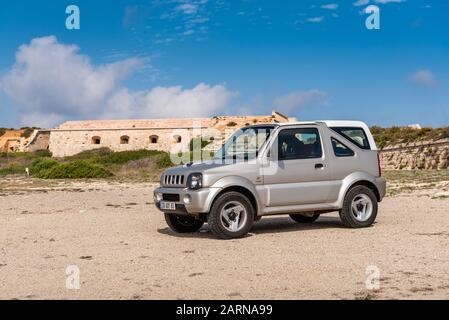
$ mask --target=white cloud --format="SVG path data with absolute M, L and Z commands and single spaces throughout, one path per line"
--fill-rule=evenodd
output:
M 359 15 L 363 15 L 367 14 L 366 10 L 373 6 L 372 5 L 368 7 L 368 4 L 370 4 L 370 0 L 358 0 L 355 2 L 353 2 L 353 6 L 357 7 L 362 6 L 367 6 L 361 10 L 357 10 Z M 406 0 L 373 0 L 373 4 L 374 3 L 378 5 L 383 4 L 393 3 L 397 3 L 397 4 L 406 2 Z
M 392 3 L 402 3 L 407 1 L 405 0 L 375 0 L 375 3 L 383 4 Z
M 315 104 L 322 105 L 326 103 L 328 96 L 325 92 L 315 89 L 304 91 L 298 91 L 292 92 L 284 96 L 278 97 L 274 102 L 274 106 L 281 111 L 288 113 L 294 113 L 294 111 L 306 106 Z
M 33 39 L 30 44 L 21 46 L 16 54 L 16 61 L 9 73 L 1 79 L 2 87 L 6 94 L 19 106 L 22 119 L 45 117 L 46 114 L 51 115 L 50 119 L 56 122 L 58 114 L 61 117 L 82 113 L 88 113 L 99 105 L 106 97 L 112 93 L 118 82 L 143 63 L 138 59 L 130 59 L 110 64 L 103 65 L 96 67 L 92 65 L 88 57 L 79 54 L 79 48 L 72 45 L 61 45 L 54 36 Z
M 195 32 L 196 31 L 190 29 L 185 31 L 184 30 L 183 35 L 185 35 L 186 36 L 194 34 Z
M 191 89 L 184 89 L 180 86 L 166 87 L 157 87 L 150 90 L 133 92 L 123 88 L 108 101 L 107 107 L 106 118 L 122 118 L 125 116 L 133 118 L 143 118 L 147 117 L 154 118 L 179 117 L 196 117 L 209 116 L 219 112 L 220 109 L 226 106 L 230 99 L 238 93 L 231 92 L 223 85 L 218 85 L 212 86 L 202 83 Z
M 324 16 L 319 16 L 321 17 L 316 17 L 308 18 L 307 21 L 313 23 L 318 23 L 323 21 L 324 20 Z
M 380 4 L 397 3 L 402 3 L 407 1 L 405 0 L 374 0 L 375 3 Z M 370 0 L 358 0 L 352 4 L 354 5 L 352 6 L 364 6 L 369 4 L 370 2 Z
M 429 70 L 425 69 L 422 69 L 417 71 L 411 75 L 409 77 L 409 81 L 417 85 L 427 87 L 434 87 L 438 82 L 435 75 Z
M 198 11 L 198 5 L 191 3 L 186 3 L 179 5 L 175 8 L 180 11 L 181 11 L 185 14 L 196 14 Z
M 338 4 L 334 4 L 335 3 L 331 4 L 326 4 L 321 6 L 321 8 L 325 9 L 334 10 L 338 9 L 339 5 Z
M 368 0 L 358 0 L 352 4 L 354 5 L 352 6 L 363 6 L 368 5 L 370 1 Z
M 9 72 L 0 80 L 0 87 L 14 103 L 21 116 L 22 124 L 49 127 L 68 119 L 92 119 L 105 117 L 128 118 L 135 117 L 208 116 L 222 108 L 236 94 L 231 92 L 223 85 L 212 86 L 202 83 L 190 90 L 179 87 L 159 87 L 143 91 L 132 91 L 120 85 L 121 81 L 138 68 L 143 66 L 146 61 L 135 58 L 98 66 L 93 65 L 88 57 L 79 53 L 79 48 L 75 46 L 60 44 L 54 36 L 33 39 L 30 44 L 22 45 L 16 55 L 16 61 Z

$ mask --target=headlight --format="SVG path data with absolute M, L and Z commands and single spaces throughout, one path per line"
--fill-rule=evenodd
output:
M 190 174 L 187 180 L 187 184 L 188 188 L 193 190 L 197 190 L 202 188 L 202 174 L 200 173 L 194 173 Z
M 163 198 L 163 197 L 162 193 L 157 192 L 155 193 L 154 194 L 154 199 L 156 202 L 160 202 Z

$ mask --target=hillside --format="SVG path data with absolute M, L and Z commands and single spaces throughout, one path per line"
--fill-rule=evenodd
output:
M 381 149 L 387 147 L 392 146 L 404 143 L 415 143 L 425 141 L 433 142 L 436 141 L 449 138 L 449 127 L 435 128 L 428 128 L 416 129 L 408 127 L 399 127 L 395 126 L 388 128 L 384 128 L 377 126 L 371 127 L 371 131 L 376 141 L 377 146 Z
M 381 151 L 382 166 L 384 169 L 401 170 L 424 170 L 434 169 L 444 170 L 449 168 L 449 127 L 437 128 L 429 128 L 415 129 L 407 127 L 394 127 L 388 128 L 372 127 L 371 129 L 376 141 L 378 147 Z

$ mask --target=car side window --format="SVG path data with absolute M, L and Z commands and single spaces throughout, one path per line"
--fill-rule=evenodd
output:
M 331 138 L 331 140 L 335 156 L 340 157 L 350 157 L 355 155 L 354 151 L 336 139 L 335 138 Z
M 368 138 L 363 128 L 355 127 L 332 127 L 330 128 L 355 144 L 359 147 L 363 149 L 368 150 L 371 148 L 369 143 Z
M 322 158 L 322 150 L 320 136 L 318 130 L 315 128 L 298 128 L 296 129 L 285 129 L 281 131 L 278 136 L 278 159 L 281 160 L 306 159 L 317 158 Z

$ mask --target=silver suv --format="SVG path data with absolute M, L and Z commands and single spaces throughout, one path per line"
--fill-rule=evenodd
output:
M 167 224 L 178 233 L 196 232 L 206 221 L 214 234 L 225 239 L 241 237 L 249 232 L 254 222 L 268 215 L 289 214 L 294 221 L 301 223 L 313 223 L 321 214 L 338 211 L 343 224 L 352 228 L 370 227 L 376 219 L 378 204 L 386 193 L 386 180 L 382 178 L 379 158 L 375 142 L 366 124 L 354 121 L 316 121 L 294 123 L 259 125 L 245 127 L 234 133 L 210 161 L 185 165 L 168 169 L 161 175 L 161 186 L 154 191 L 155 206 L 164 213 Z

